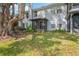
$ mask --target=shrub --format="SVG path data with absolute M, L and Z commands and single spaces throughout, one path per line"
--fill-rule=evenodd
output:
M 55 30 L 52 32 L 67 32 L 63 29 L 57 29 L 59 30 Z
M 31 25 L 25 29 L 27 30 L 25 31 L 30 32 L 35 32 L 35 31 L 32 27 L 32 25 Z

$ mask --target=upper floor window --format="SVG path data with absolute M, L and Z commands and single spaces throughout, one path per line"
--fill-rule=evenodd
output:
M 34 17 L 37 17 L 37 11 L 34 11 L 33 13 Z
M 51 9 L 51 13 L 54 14 L 55 14 L 55 10 L 53 9 Z
M 61 13 L 62 11 L 62 9 L 57 9 L 57 13 Z

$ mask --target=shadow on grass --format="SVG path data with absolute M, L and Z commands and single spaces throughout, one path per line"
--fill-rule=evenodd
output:
M 23 39 L 25 40 L 17 41 L 9 45 L 9 46 L 5 48 L 1 47 L 3 48 L 0 48 L 0 55 L 7 56 L 15 56 L 20 54 L 21 53 L 25 53 L 29 52 L 30 54 L 30 51 L 38 50 L 33 53 L 33 54 L 37 53 L 39 51 L 41 52 L 37 55 L 49 55 L 47 53 L 49 52 L 46 50 L 44 50 L 50 47 L 54 46 L 54 44 L 60 44 L 60 42 L 56 42 L 48 40 L 47 39 L 46 37 L 43 37 L 42 40 L 39 38 L 35 38 L 38 36 L 34 34 L 33 35 L 32 40 L 27 40 L 27 38 Z M 53 55 L 52 52 L 51 55 Z
M 52 32 L 52 36 L 59 39 L 68 40 L 73 41 L 77 43 L 78 43 L 79 39 L 79 36 L 73 35 L 75 34 L 71 34 L 68 32 Z
M 57 55 L 61 53 L 59 52 L 60 50 L 58 46 L 62 43 L 59 41 L 53 41 L 56 40 L 51 38 L 57 38 L 57 40 L 60 39 L 66 40 L 70 40 L 76 42 L 78 41 L 79 37 L 68 33 L 66 32 L 45 32 L 47 33 L 39 34 L 32 33 L 32 39 L 30 40 L 27 39 L 29 38 L 22 39 L 24 40 L 19 40 L 11 44 L 7 47 L 0 47 L 0 55 L 7 56 L 14 56 L 18 55 L 22 53 L 22 55 L 26 55 L 24 54 L 29 55 L 27 54 L 32 55 L 44 55 L 42 56 L 51 55 Z M 54 47 L 56 44 L 57 46 L 54 48 Z

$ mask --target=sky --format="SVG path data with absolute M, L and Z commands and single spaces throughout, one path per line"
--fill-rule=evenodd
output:
M 48 5 L 48 3 L 34 3 L 32 4 L 33 8 L 37 8 Z
M 48 3 L 32 3 L 32 6 L 33 8 L 37 8 L 48 5 Z M 18 5 L 15 5 L 15 13 L 17 16 L 18 12 Z M 25 11 L 27 9 L 27 5 L 26 7 Z M 9 11 L 12 12 L 12 11 L 13 10 Z M 12 5 L 11 8 L 12 10 Z

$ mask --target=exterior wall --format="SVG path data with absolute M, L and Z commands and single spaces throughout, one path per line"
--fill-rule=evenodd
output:
M 32 23 L 29 19 L 30 18 L 27 19 L 25 14 L 25 18 L 22 20 L 18 22 L 18 26 L 22 28 L 26 28 L 30 26 Z M 23 24 L 24 24 L 24 25 L 23 26 Z
M 47 30 L 50 31 L 54 30 L 59 29 L 60 25 L 59 27 L 59 24 L 63 25 L 61 27 L 61 29 L 67 30 L 67 22 L 65 18 L 67 11 L 67 6 L 65 5 L 59 5 L 61 6 L 57 6 L 43 10 L 36 10 L 37 12 L 37 16 L 32 18 L 38 18 L 36 17 L 41 18 L 47 18 L 48 19 L 47 24 Z M 32 16 L 31 13 L 33 11 L 29 11 L 29 16 L 31 16 L 27 19 L 25 15 L 25 19 L 22 20 L 22 24 L 23 22 L 25 24 L 24 27 L 27 28 L 27 24 L 28 22 L 28 26 L 32 24 L 30 20 L 32 17 L 33 15 L 34 17 L 34 12 Z M 56 11 L 59 9 L 63 10 L 59 13 Z M 30 8 L 29 7 L 29 9 L 30 9 Z M 20 25 L 20 24 L 19 23 L 19 25 Z M 21 22 L 20 22 L 20 23 L 21 23 Z
M 67 22 L 65 18 L 67 12 L 66 8 L 68 7 L 65 5 L 63 6 L 61 6 L 48 9 L 39 11 L 37 13 L 37 17 L 46 18 L 48 19 L 47 26 L 47 30 L 50 30 L 48 31 L 59 29 L 59 24 L 62 24 L 61 29 L 67 30 Z M 57 10 L 60 9 L 63 11 L 61 13 L 57 13 Z
M 24 19 L 23 19 L 20 21 L 18 21 L 18 26 L 21 28 L 27 28 L 28 27 L 33 23 L 29 20 L 32 18 L 32 13 L 31 15 L 32 12 L 30 7 L 26 5 L 25 9 L 26 13 L 25 14 Z M 26 15 L 27 17 L 27 13 L 28 11 L 28 16 L 29 16 L 27 19 Z

